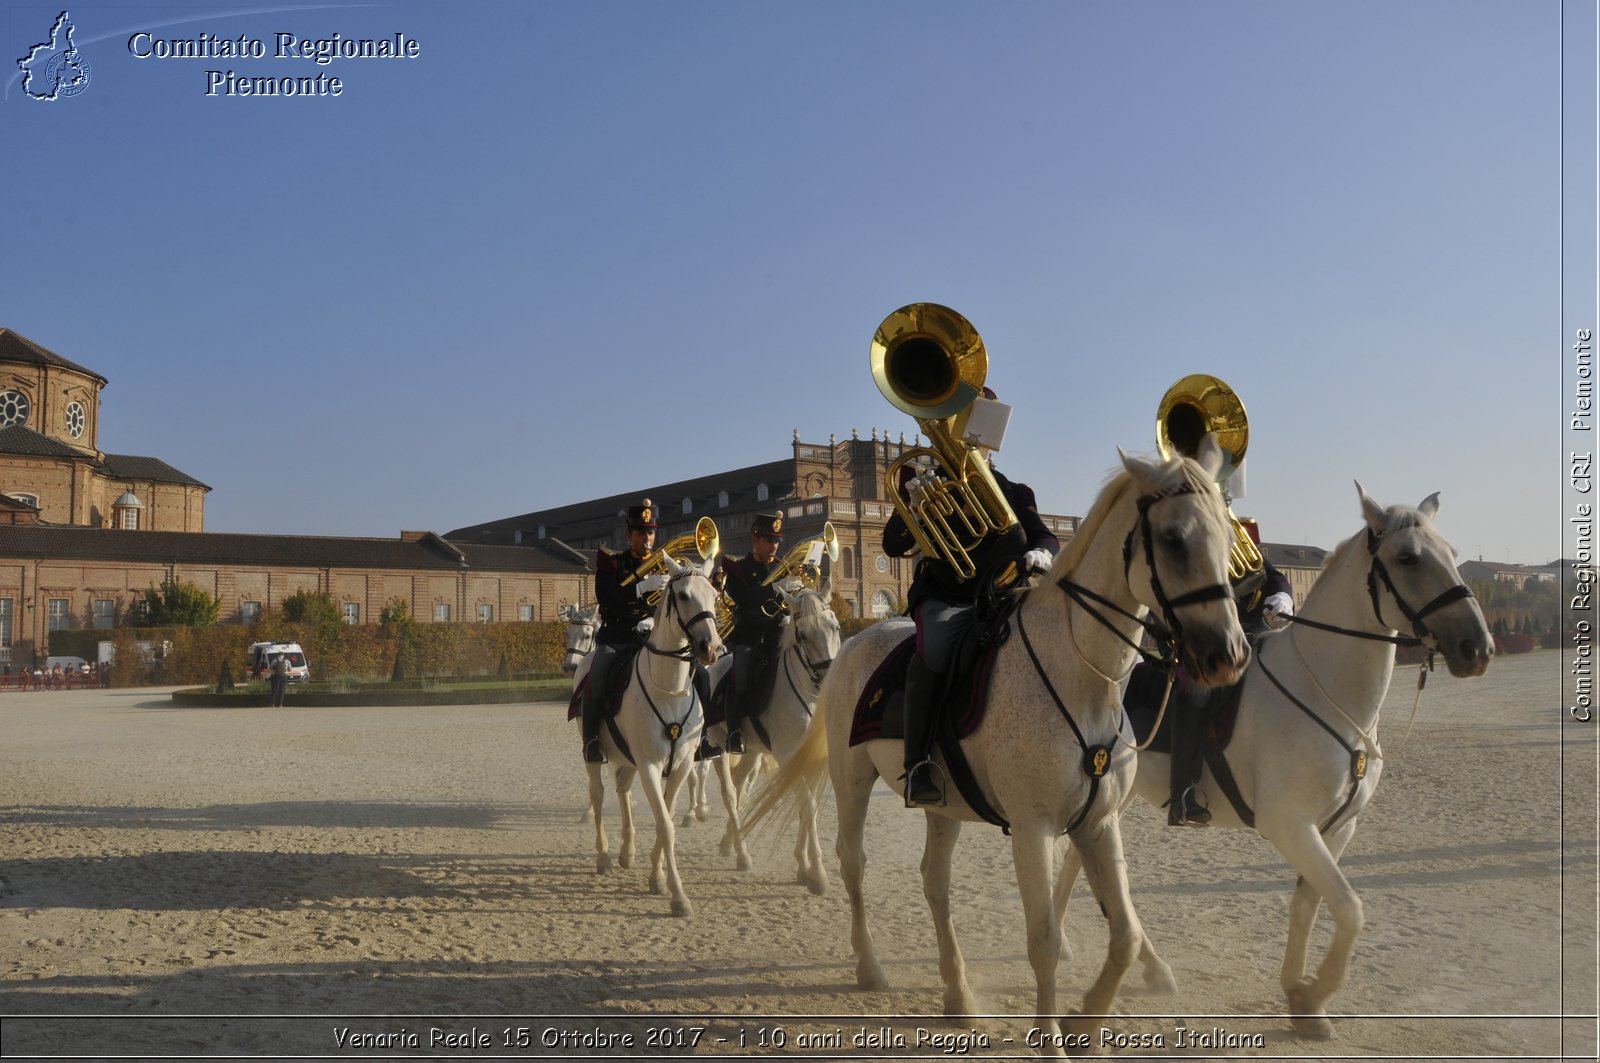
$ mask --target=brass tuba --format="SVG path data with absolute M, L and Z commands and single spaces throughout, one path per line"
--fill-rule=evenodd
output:
M 820 536 L 802 542 L 792 547 L 763 582 L 761 586 L 768 586 L 783 580 L 797 578 L 806 589 L 819 590 L 822 582 L 820 555 L 826 553 L 831 564 L 837 564 L 840 554 L 837 534 L 831 523 L 825 521 Z M 762 610 L 772 617 L 783 610 L 781 605 L 771 609 L 764 605 Z M 818 555 L 817 561 L 812 561 L 813 552 Z
M 885 491 L 924 555 L 947 561 L 963 580 L 977 575 L 971 552 L 992 532 L 1004 532 L 1019 523 L 979 448 L 965 441 L 967 420 L 987 374 L 987 354 L 980 335 L 961 314 L 935 303 L 914 303 L 896 310 L 881 322 L 871 344 L 871 369 L 878 388 L 893 405 L 915 418 L 931 446 L 906 449 L 885 471 Z M 927 455 L 944 475 L 927 487 L 913 507 L 900 496 L 899 469 Z
M 1163 457 L 1170 458 L 1175 454 L 1193 457 L 1203 436 L 1208 432 L 1214 434 L 1225 455 L 1226 464 L 1217 481 L 1220 489 L 1242 461 L 1248 445 L 1249 431 L 1245 407 L 1235 392 L 1221 380 L 1207 374 L 1192 374 L 1181 379 L 1169 388 L 1158 407 L 1156 433 L 1159 450 Z M 1229 507 L 1228 518 L 1235 534 L 1229 561 L 1229 579 L 1236 584 L 1250 576 L 1264 571 L 1265 561 L 1256 543 Z

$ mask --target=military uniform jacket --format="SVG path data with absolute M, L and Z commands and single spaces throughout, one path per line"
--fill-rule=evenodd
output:
M 777 566 L 777 562 L 763 563 L 752 554 L 737 559 L 723 558 L 722 569 L 726 577 L 724 591 L 734 603 L 735 625 L 729 641 L 739 645 L 772 644 L 779 637 L 781 630 L 779 607 L 767 603 L 782 602 L 777 587 L 762 585 Z M 764 608 L 771 610 L 774 615 L 768 616 Z
M 599 605 L 602 623 L 595 636 L 599 643 L 610 645 L 628 645 L 635 641 L 634 627 L 642 620 L 653 616 L 654 610 L 638 592 L 637 581 L 622 587 L 621 581 L 636 572 L 646 562 L 634 558 L 630 550 L 614 553 L 602 548 L 597 552 L 595 582 L 596 599 Z
M 1028 550 L 1041 549 L 1056 553 L 1060 547 L 1059 541 L 1044 525 L 1038 513 L 1034 493 L 1028 486 L 1011 482 L 998 471 L 993 472 L 995 479 L 1019 522 L 1004 534 L 991 532 L 971 552 L 978 575 L 962 580 L 949 563 L 941 559 L 925 557 L 919 562 L 907 599 L 909 608 L 913 610 L 923 599 L 932 598 L 956 604 L 974 603 L 983 588 L 1011 562 L 1018 562 Z M 885 525 L 882 545 L 889 556 L 903 557 L 916 549 L 916 541 L 897 510 Z M 1018 580 L 1026 577 L 1026 573 L 1018 573 Z

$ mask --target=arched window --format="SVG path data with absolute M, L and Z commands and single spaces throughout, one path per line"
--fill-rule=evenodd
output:
M 757 501 L 763 502 L 768 499 L 768 488 L 766 484 L 762 483 L 757 485 L 756 492 Z
M 546 527 L 542 525 L 537 528 L 537 537 L 542 540 L 547 537 Z
M 723 490 L 718 492 L 718 502 L 719 508 L 726 508 L 729 504 L 729 496 L 727 490 Z
M 514 544 L 518 545 L 522 544 L 523 534 L 521 529 L 515 529 L 513 537 Z
M 844 547 L 841 552 L 841 560 L 843 573 L 843 577 L 847 579 L 854 578 L 855 574 L 854 555 L 853 548 L 849 547 Z
M 693 509 L 693 504 L 692 499 L 686 496 L 682 501 L 682 513 L 686 515 L 691 513 Z

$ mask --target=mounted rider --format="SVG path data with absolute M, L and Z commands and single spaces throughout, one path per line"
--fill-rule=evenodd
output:
M 640 574 L 652 561 L 657 525 L 655 519 L 656 509 L 648 497 L 639 505 L 628 507 L 626 519 L 628 548 L 616 554 L 602 547 L 596 552 L 595 597 L 600 609 L 601 621 L 587 679 L 587 689 L 581 709 L 583 756 L 586 763 L 606 763 L 606 757 L 598 738 L 609 685 L 608 674 L 619 652 L 634 645 L 653 630 L 653 608 L 646 599 L 665 586 L 670 578 L 664 573 Z
M 781 513 L 755 514 L 751 529 L 751 552 L 742 558 L 721 558 L 723 589 L 734 605 L 735 624 L 730 640 L 733 657 L 732 695 L 726 701 L 727 753 L 743 754 L 742 725 L 752 715 L 750 701 L 766 684 L 756 681 L 757 672 L 764 664 L 770 666 L 789 616 L 777 584 L 767 584 L 778 564 L 777 552 L 783 541 Z
M 1003 531 L 989 531 L 967 550 L 975 572 L 964 576 L 947 557 L 920 556 L 907 597 L 907 608 L 916 625 L 916 649 L 908 667 L 904 696 L 904 733 L 905 801 L 908 807 L 945 804 L 944 787 L 933 777 L 937 766 L 931 759 L 936 700 L 941 694 L 953 651 L 974 624 L 991 615 L 1000 598 L 1021 586 L 1031 571 L 1048 571 L 1061 544 L 1040 518 L 1033 490 L 998 473 L 985 449 L 983 455 L 992 477 L 1018 520 Z M 932 484 L 947 477 L 943 467 L 937 464 L 914 473 L 910 466 L 902 466 L 902 497 L 912 510 Z M 883 549 L 891 557 L 908 556 L 917 550 L 916 538 L 897 508 L 884 527 Z M 983 398 L 995 403 L 995 392 L 984 386 Z
M 1243 405 L 1231 388 L 1215 377 L 1196 373 L 1177 382 L 1167 391 L 1158 410 L 1157 435 L 1162 455 L 1177 453 L 1192 457 L 1203 434 L 1216 433 L 1225 458 L 1216 481 L 1235 529 L 1235 545 L 1230 559 L 1229 574 L 1241 625 L 1253 647 L 1269 633 L 1287 625 L 1295 610 L 1290 582 L 1260 551 L 1260 533 L 1255 521 L 1233 516 L 1229 481 L 1241 465 L 1248 442 L 1248 421 Z M 1209 715 L 1210 693 L 1196 685 L 1181 662 L 1171 687 L 1168 707 L 1171 723 L 1169 825 L 1207 826 L 1212 816 L 1197 788 L 1203 773 L 1203 731 Z M 1124 701 L 1125 705 L 1158 705 L 1168 685 L 1165 672 L 1141 661 L 1131 673 Z

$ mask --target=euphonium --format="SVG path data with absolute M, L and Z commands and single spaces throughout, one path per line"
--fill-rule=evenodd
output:
M 804 587 L 813 590 L 820 589 L 822 578 L 820 566 L 820 556 L 825 553 L 831 564 L 837 564 L 840 555 L 837 534 L 831 523 L 825 521 L 820 536 L 800 543 L 793 547 L 761 584 L 766 586 L 792 578 L 798 579 Z M 769 609 L 770 602 L 763 605 L 763 612 L 772 617 L 784 609 L 780 598 L 777 605 Z
M 1220 490 L 1244 457 L 1249 437 L 1248 420 L 1244 405 L 1235 392 L 1220 379 L 1206 374 L 1193 374 L 1180 380 L 1167 390 L 1158 408 L 1156 430 L 1159 452 L 1168 459 L 1177 453 L 1193 457 L 1201 439 L 1207 432 L 1213 433 L 1224 452 L 1227 463 L 1217 481 Z M 1234 533 L 1229 562 L 1229 578 L 1235 585 L 1249 576 L 1264 571 L 1265 561 L 1256 543 L 1229 507 L 1228 517 Z
M 670 557 L 681 562 L 699 564 L 716 557 L 720 550 L 720 536 L 714 521 L 709 517 L 701 517 L 693 530 L 674 537 L 658 548 L 634 571 L 620 581 L 620 586 L 628 586 L 642 577 L 669 572 L 666 558 Z M 720 637 L 725 637 L 733 629 L 733 619 L 731 608 L 719 593 L 716 621 Z M 647 596 L 646 601 L 653 609 L 659 605 L 662 591 L 658 590 Z
M 952 309 L 933 303 L 914 303 L 897 310 L 882 321 L 871 344 L 871 369 L 879 389 L 892 404 L 915 418 L 931 446 L 906 449 L 885 471 L 885 491 L 924 555 L 947 561 L 964 580 L 978 574 L 972 553 L 991 532 L 1004 532 L 1019 523 L 992 473 L 981 449 L 965 441 L 967 421 L 987 373 L 987 354 L 980 336 L 967 320 Z M 914 506 L 900 496 L 900 469 L 909 462 L 917 462 L 929 456 L 944 475 L 924 489 Z

